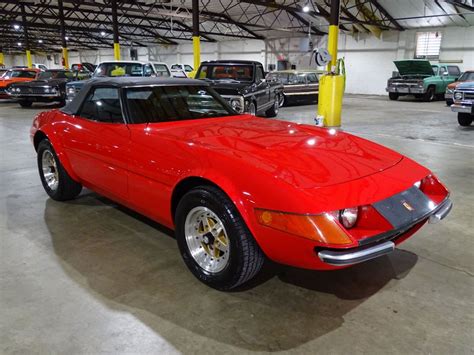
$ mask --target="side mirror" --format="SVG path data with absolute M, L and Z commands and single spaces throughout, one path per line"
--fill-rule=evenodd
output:
M 445 72 L 441 75 L 443 76 L 447 76 L 450 74 L 447 72 Z

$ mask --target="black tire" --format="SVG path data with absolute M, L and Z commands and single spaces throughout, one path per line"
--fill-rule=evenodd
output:
M 399 94 L 398 93 L 394 93 L 390 92 L 389 95 L 389 99 L 394 101 L 397 100 L 398 100 L 399 96 Z
M 197 279 L 213 288 L 224 291 L 238 287 L 256 276 L 262 267 L 265 257 L 233 203 L 220 189 L 212 186 L 201 186 L 191 190 L 180 200 L 176 210 L 175 218 L 177 242 L 184 262 Z M 205 207 L 213 212 L 222 221 L 229 240 L 229 256 L 224 269 L 215 273 L 208 272 L 199 265 L 190 253 L 185 233 L 187 215 L 197 207 Z
M 32 106 L 33 102 L 28 100 L 21 100 L 18 102 L 20 106 L 26 108 L 30 108 Z
M 471 125 L 473 121 L 473 117 L 471 114 L 467 113 L 458 113 L 458 121 L 459 125 L 466 127 Z
M 276 117 L 279 111 L 280 104 L 280 100 L 278 95 L 277 95 L 273 104 L 272 107 L 265 112 L 266 117 L 271 118 Z
M 453 100 L 449 99 L 446 100 L 446 105 L 449 106 L 450 106 L 454 103 Z
M 39 143 L 37 151 L 37 161 L 40 178 L 43 186 L 47 194 L 54 200 L 63 201 L 72 199 L 79 195 L 82 189 L 82 185 L 78 183 L 71 178 L 63 167 L 56 154 L 53 147 L 47 138 Z M 51 153 L 56 165 L 58 181 L 57 187 L 53 189 L 49 186 L 44 175 L 43 168 L 43 155 L 47 151 Z
M 423 101 L 425 102 L 429 102 L 434 101 L 435 97 L 436 99 L 435 89 L 433 86 L 429 86 L 425 94 L 423 96 Z
M 257 108 L 255 102 L 251 101 L 248 105 L 247 110 L 248 113 L 252 115 L 257 115 Z

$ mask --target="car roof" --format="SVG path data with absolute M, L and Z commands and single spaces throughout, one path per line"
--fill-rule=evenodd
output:
M 286 74 L 301 74 L 312 73 L 321 74 L 325 72 L 321 70 L 306 69 L 308 70 L 302 69 L 300 70 L 285 70 L 273 71 L 268 74 L 270 74 L 274 73 L 281 74 L 279 73 Z
M 7 70 L 23 71 L 31 71 L 40 72 L 40 70 L 36 68 L 11 68 Z
M 263 64 L 257 61 L 243 60 L 212 60 L 210 61 L 205 61 L 202 63 L 212 63 L 233 64 L 258 64 L 262 65 Z
M 74 115 L 78 113 L 83 101 L 88 94 L 91 88 L 107 86 L 110 87 L 124 88 L 137 87 L 166 86 L 192 86 L 196 85 L 203 86 L 208 86 L 208 84 L 200 80 L 179 78 L 170 78 L 138 77 L 97 77 L 84 81 L 83 80 L 84 85 L 77 95 L 71 102 L 61 109 L 61 112 L 72 115 Z
M 104 64 L 121 64 L 119 63 L 125 64 L 129 64 L 127 63 L 134 64 L 140 64 L 145 65 L 143 64 L 148 64 L 149 62 L 138 61 L 130 60 L 112 60 L 108 61 L 103 61 L 99 63 L 99 65 Z

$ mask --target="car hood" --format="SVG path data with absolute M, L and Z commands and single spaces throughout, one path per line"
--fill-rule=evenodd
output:
M 468 81 L 470 82 L 465 82 L 459 83 L 456 87 L 457 90 L 474 90 L 474 81 Z
M 219 94 L 224 95 L 235 95 L 242 94 L 245 89 L 251 85 L 251 83 L 234 82 L 224 81 L 208 81 L 208 80 L 204 82 L 206 82 L 210 84 L 212 88 L 214 88 Z
M 394 63 L 397 68 L 401 76 L 408 75 L 415 75 L 413 74 L 433 76 L 434 74 L 433 70 L 429 61 L 425 60 L 402 60 L 398 61 L 394 61 Z
M 296 187 L 309 189 L 333 185 L 350 181 L 383 171 L 397 164 L 403 157 L 398 153 L 379 145 L 343 132 L 306 125 L 302 125 L 276 120 L 269 120 L 246 115 L 222 119 L 209 119 L 203 120 L 208 122 L 180 128 L 172 128 L 175 138 L 216 153 L 227 155 L 232 159 L 236 159 L 252 165 L 253 168 Z M 159 124 L 150 124 L 151 131 L 159 130 Z

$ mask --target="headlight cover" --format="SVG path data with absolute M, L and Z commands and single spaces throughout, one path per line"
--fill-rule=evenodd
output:
M 75 87 L 71 87 L 73 86 L 69 87 L 68 86 L 67 93 L 70 94 L 75 94 L 76 90 L 75 91 Z
M 282 212 L 259 209 L 255 209 L 257 220 L 261 225 L 295 235 L 318 242 L 326 244 L 343 245 L 354 243 L 344 230 L 339 226 L 333 213 L 326 213 L 315 215 L 305 215 Z
M 456 100 L 462 100 L 463 96 L 462 92 L 455 92 L 454 97 Z
M 347 208 L 340 211 L 340 221 L 345 228 L 349 229 L 355 226 L 356 223 L 358 218 L 358 210 L 357 206 L 352 208 Z

